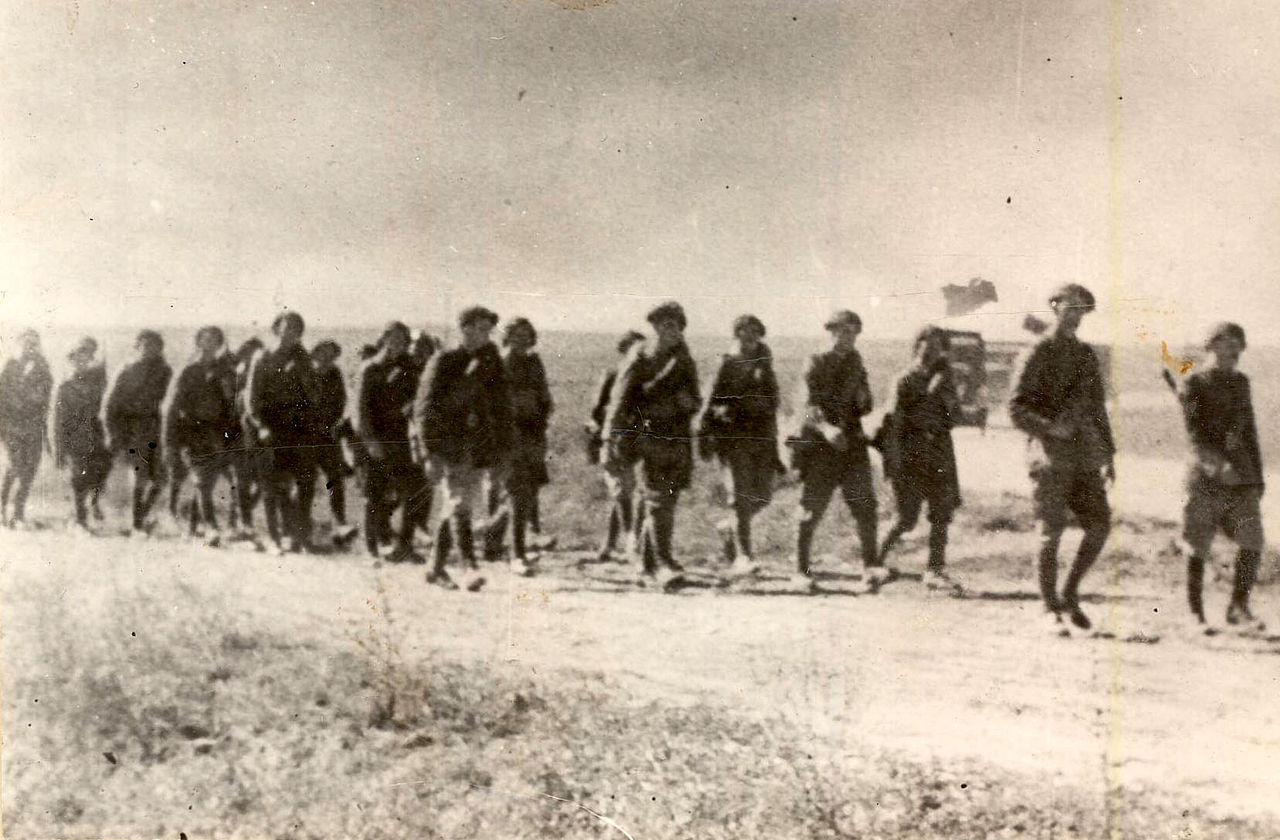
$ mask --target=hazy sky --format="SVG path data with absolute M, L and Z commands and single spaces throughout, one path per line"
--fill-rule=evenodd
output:
M 300 310 L 314 323 L 440 322 L 474 300 L 550 327 L 616 329 L 637 321 L 658 297 L 682 299 L 698 332 L 722 332 L 739 311 L 756 310 L 777 333 L 818 333 L 824 312 L 839 304 L 862 312 L 870 335 L 901 335 L 943 312 L 938 287 L 980 274 L 998 285 L 1007 314 L 1040 307 L 1053 284 L 1080 279 L 1099 293 L 1101 313 L 1087 323 L 1092 337 L 1183 340 L 1210 318 L 1235 317 L 1260 339 L 1280 316 L 1280 8 L 1267 0 L 1213 2 L 899 2 L 618 0 L 575 11 L 544 0 L 204 2 L 7 0 L 0 24 L 3 70 L 0 223 L 0 316 L 6 324 L 263 322 L 282 305 Z M 970 319 L 994 331 L 1021 315 Z

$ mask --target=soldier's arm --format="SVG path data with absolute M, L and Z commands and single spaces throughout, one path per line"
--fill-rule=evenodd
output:
M 1243 392 L 1242 446 L 1252 459 L 1258 471 L 1258 488 L 1265 488 L 1265 471 L 1262 458 L 1260 443 L 1252 400 L 1250 385 L 1246 377 Z
M 797 404 L 804 406 L 803 417 L 803 423 L 816 425 L 826 422 L 825 414 L 819 405 L 824 396 L 822 389 L 820 356 L 811 356 L 808 360 L 799 386 L 801 391 Z
M 626 403 L 630 396 L 630 392 L 644 358 L 643 342 L 637 342 L 628 351 L 619 362 L 604 418 L 603 429 L 606 436 L 616 428 L 616 418 L 629 408 Z
M 494 365 L 494 372 L 490 387 L 491 400 L 490 415 L 494 424 L 493 431 L 495 440 L 500 445 L 500 452 L 505 454 L 513 437 L 513 425 L 514 419 L 511 403 L 511 397 L 506 368 L 499 359 Z
M 437 353 L 429 361 L 420 378 L 414 401 L 410 430 L 411 439 L 424 456 L 430 452 L 432 439 L 439 436 L 439 413 L 440 361 L 443 354 Z
M 345 378 L 339 373 L 335 371 L 334 380 L 336 384 L 335 393 L 337 402 L 334 408 L 334 414 L 338 419 L 335 424 L 345 415 L 348 401 L 348 395 Z
M 1037 406 L 1043 387 L 1044 363 L 1042 345 L 1034 349 L 1026 358 L 1021 369 L 1016 375 L 1013 394 L 1009 402 L 1009 414 L 1014 426 L 1027 434 L 1039 437 L 1046 436 L 1053 423 L 1052 419 L 1041 414 Z
M 540 397 L 542 405 L 544 419 L 549 418 L 554 411 L 555 407 L 554 400 L 550 391 L 549 380 L 545 366 L 539 356 L 538 364 L 540 391 Z
M 597 389 L 597 395 L 595 403 L 590 414 L 590 425 L 598 432 L 603 429 L 606 414 L 616 376 L 616 370 L 609 370 L 602 377 Z
M 874 399 L 869 384 L 869 376 L 859 353 L 855 356 L 856 364 L 854 378 L 854 408 L 857 416 L 864 416 L 870 413 L 874 407 Z

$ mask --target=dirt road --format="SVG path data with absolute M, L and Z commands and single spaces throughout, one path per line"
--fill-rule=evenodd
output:
M 621 700 L 715 701 L 764 720 L 781 713 L 814 734 L 805 748 L 834 763 L 853 743 L 897 752 L 940 764 L 982 762 L 1123 798 L 1125 792 L 1154 791 L 1184 797 L 1212 814 L 1276 815 L 1280 810 L 1275 768 L 1280 751 L 1280 707 L 1272 700 L 1280 683 L 1280 637 L 1185 636 L 1177 591 L 1108 584 L 1100 571 L 1088 606 L 1107 638 L 1051 639 L 1043 632 L 1029 587 L 1014 583 L 982 559 L 1021 550 L 1029 534 L 993 534 L 986 546 L 971 546 L 955 559 L 977 597 L 961 600 L 927 595 L 914 580 L 898 581 L 876 596 L 799 596 L 782 579 L 761 581 L 749 591 L 692 590 L 672 595 L 637 590 L 618 567 L 576 568 L 568 557 L 547 557 L 541 577 L 517 579 L 490 565 L 491 586 L 476 596 L 428 588 L 418 567 L 373 567 L 351 556 L 280 558 L 166 542 L 136 543 L 114 537 L 88 543 L 49 532 L 1 536 L 6 589 L 35 576 L 55 580 L 65 597 L 92 610 L 92 592 L 182 589 L 229 604 L 294 637 L 387 635 L 403 657 L 475 661 L 553 682 L 601 674 Z M 1258 612 L 1271 618 L 1280 614 L 1274 589 L 1259 592 Z M 37 629 L 6 622 L 6 643 Z M 841 579 L 830 577 L 827 588 L 841 589 Z

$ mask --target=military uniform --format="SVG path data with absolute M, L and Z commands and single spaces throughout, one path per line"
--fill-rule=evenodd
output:
M 750 359 L 735 351 L 724 354 L 710 393 L 699 433 L 703 455 L 714 455 L 720 463 L 722 478 L 721 500 L 735 515 L 719 524 L 726 561 L 751 556 L 751 518 L 771 502 L 774 477 L 779 465 L 777 446 L 779 391 L 770 349 L 762 343 Z
M 111 456 L 107 449 L 100 414 L 107 383 L 105 368 L 99 364 L 72 373 L 58 387 L 55 399 L 54 428 L 55 451 L 58 464 L 69 469 L 77 523 L 87 525 L 86 497 L 91 495 L 95 501 L 105 483 L 111 467 Z
M 834 493 L 838 488 L 856 523 L 865 566 L 880 566 L 876 544 L 877 506 L 866 439 L 860 420 L 874 407 L 866 371 L 859 352 L 851 347 L 847 349 L 834 349 L 811 357 L 804 374 L 806 423 L 799 440 L 793 441 L 802 484 L 797 545 L 798 572 L 803 575 L 810 575 L 812 539 Z M 838 445 L 818 432 L 819 424 L 828 424 L 839 432 L 842 439 Z
M 693 470 L 692 421 L 701 403 L 696 367 L 686 344 L 682 341 L 648 355 L 641 344 L 635 347 L 624 362 L 613 388 L 614 395 L 605 424 L 606 429 L 625 429 L 631 416 L 638 419 L 637 434 L 611 432 L 610 446 L 622 462 L 629 456 L 619 451 L 634 439 L 644 481 L 644 521 L 641 533 L 644 571 L 650 575 L 662 567 L 678 571 L 680 567 L 673 558 L 674 514 L 680 492 L 690 485 Z
M 219 355 L 211 359 L 199 359 L 184 367 L 174 381 L 164 416 L 163 434 L 166 457 L 172 466 L 172 489 L 175 499 L 170 508 L 176 508 L 176 494 L 187 473 L 194 472 L 199 500 L 199 518 L 192 509 L 192 525 L 200 518 L 213 529 L 218 527 L 213 502 L 213 489 L 218 479 L 229 467 L 227 448 L 235 427 L 235 367 L 229 356 Z
M 7 511 L 12 487 L 16 480 L 17 487 L 13 497 L 13 521 L 20 521 L 24 518 L 26 501 L 40 461 L 45 440 L 49 403 L 52 387 L 52 374 L 44 357 L 37 352 L 8 360 L 0 374 L 0 435 L 7 449 L 8 463 L 0 490 L 0 499 Z
M 637 544 L 642 512 L 637 509 L 635 495 L 637 483 L 636 472 L 638 461 L 638 419 L 634 415 L 614 417 L 617 428 L 606 428 L 606 417 L 619 371 L 616 366 L 609 369 L 602 378 L 588 428 L 592 439 L 587 453 L 593 462 L 601 466 L 610 503 L 606 536 L 600 552 L 601 558 L 608 559 L 619 546 L 619 540 L 626 536 L 625 545 L 629 554 Z
M 1029 354 L 1015 385 L 1008 409 L 1014 425 L 1028 435 L 1028 470 L 1033 483 L 1034 512 L 1041 524 L 1042 541 L 1039 559 L 1039 582 L 1045 606 L 1055 612 L 1064 608 L 1078 610 L 1078 587 L 1083 576 L 1102 549 L 1110 529 L 1110 512 L 1102 470 L 1113 463 L 1115 447 L 1106 407 L 1102 375 L 1097 356 L 1091 348 L 1073 336 L 1055 334 L 1041 340 Z M 1085 533 L 1060 600 L 1057 596 L 1057 552 L 1061 534 L 1067 524 L 1068 512 L 1074 513 Z M 1064 438 L 1051 433 L 1054 428 L 1069 429 Z
M 511 447 L 502 478 L 505 492 L 496 499 L 491 511 L 496 515 L 488 536 L 489 549 L 500 548 L 507 520 L 511 525 L 513 548 L 516 559 L 526 559 L 526 535 L 532 520 L 539 489 L 550 481 L 547 466 L 547 430 L 553 405 L 544 365 L 539 355 L 533 352 L 525 353 L 508 352 L 504 360 L 508 393 L 510 399 L 512 428 Z
M 322 474 L 329 493 L 330 510 L 335 522 L 340 526 L 346 526 L 346 510 L 345 481 L 351 471 L 344 458 L 339 437 L 347 402 L 347 393 L 341 370 L 332 366 L 316 373 L 316 396 L 314 410 L 314 431 L 318 470 Z
M 389 527 L 391 514 L 398 503 L 403 507 L 394 560 L 414 559 L 412 547 L 416 528 L 425 527 L 432 500 L 432 489 L 421 468 L 414 462 L 409 441 L 409 425 L 421 370 L 410 355 L 405 354 L 391 360 L 378 355 L 361 363 L 355 384 L 356 402 L 352 425 L 365 453 L 361 463 L 364 474 L 366 505 L 364 527 L 366 546 L 371 555 L 379 557 L 379 539 Z M 383 457 L 375 459 L 369 451 L 370 442 L 380 445 Z
M 441 523 L 436 542 L 432 576 L 447 578 L 443 568 L 455 542 L 467 567 L 476 568 L 476 555 L 471 515 L 481 508 L 480 488 L 484 472 L 502 465 L 511 444 L 510 404 L 503 361 L 496 346 L 490 341 L 474 350 L 459 347 L 435 354 L 423 374 L 414 403 L 413 426 L 410 431 L 423 446 L 431 474 L 439 478 L 441 498 Z
M 896 384 L 894 404 L 886 418 L 882 445 L 886 476 L 892 480 L 897 504 L 897 519 L 880 551 L 881 560 L 898 538 L 915 527 L 924 504 L 928 503 L 930 528 L 928 570 L 936 574 L 943 573 L 949 523 L 961 501 L 955 452 L 951 434 L 957 402 L 955 387 L 950 367 L 944 361 L 935 369 L 915 367 L 903 375 Z
M 1194 454 L 1187 476 L 1183 535 L 1191 550 L 1188 566 L 1188 601 L 1192 612 L 1201 622 L 1205 621 L 1202 592 L 1204 570 L 1216 532 L 1220 530 L 1238 545 L 1231 601 L 1227 615 L 1228 622 L 1253 621 L 1249 608 L 1249 599 L 1266 544 L 1259 501 L 1265 489 L 1263 465 L 1248 376 L 1240 372 L 1216 367 L 1190 375 L 1180 398 Z M 1211 350 L 1215 340 L 1227 334 L 1237 339 L 1243 350 L 1244 332 L 1237 324 L 1226 324 L 1216 327 L 1208 343 Z
M 161 406 L 172 377 L 172 369 L 161 356 L 145 356 L 127 364 L 118 372 L 108 394 L 104 408 L 105 429 L 114 453 L 126 458 L 134 473 L 132 526 L 135 531 L 143 530 L 146 518 L 159 494 L 164 477 L 161 467 L 162 419 Z
M 315 388 L 313 363 L 301 344 L 286 348 L 264 348 L 252 359 L 247 386 L 247 418 L 258 439 L 269 527 L 273 541 L 280 547 L 286 534 L 303 548 L 310 544 L 316 464 L 313 407 Z

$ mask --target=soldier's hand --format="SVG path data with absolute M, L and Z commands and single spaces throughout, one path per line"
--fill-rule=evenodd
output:
M 427 463 L 427 453 L 424 443 L 418 435 L 411 435 L 409 438 L 411 457 L 414 463 L 421 465 Z
M 368 454 L 371 459 L 380 461 L 386 458 L 386 451 L 381 441 L 371 440 L 366 445 Z

